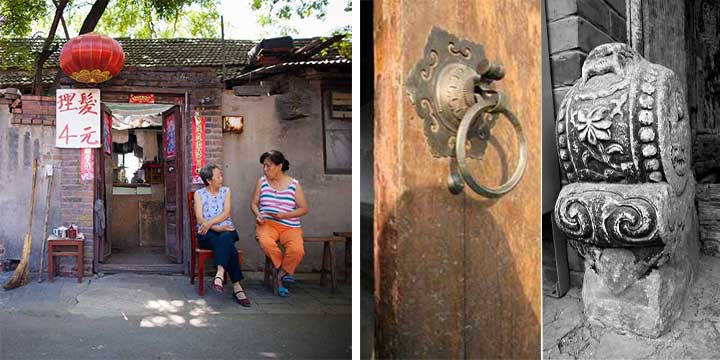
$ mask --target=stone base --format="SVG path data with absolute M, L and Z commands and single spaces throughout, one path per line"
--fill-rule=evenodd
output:
M 656 338 L 668 331 L 680 316 L 696 275 L 699 258 L 699 243 L 698 238 L 694 211 L 690 211 L 684 235 L 670 260 L 634 283 L 618 295 L 611 294 L 610 290 L 592 268 L 586 264 L 586 268 L 582 292 L 585 311 L 585 315 L 590 323 L 616 329 L 621 333 L 630 332 L 647 337 Z

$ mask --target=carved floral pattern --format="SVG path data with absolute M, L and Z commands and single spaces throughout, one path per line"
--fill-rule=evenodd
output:
M 610 140 L 610 132 L 609 130 L 612 124 L 610 120 L 605 119 L 605 114 L 608 110 L 604 107 L 597 107 L 589 111 L 579 110 L 576 113 L 576 127 L 579 132 L 579 141 L 586 141 L 591 144 L 596 145 L 598 140 Z

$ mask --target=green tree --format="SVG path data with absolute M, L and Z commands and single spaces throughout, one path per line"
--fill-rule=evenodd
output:
M 296 29 L 287 25 L 285 21 L 297 18 L 301 19 L 310 18 L 315 18 L 319 20 L 324 20 L 326 16 L 326 10 L 330 0 L 253 0 L 251 4 L 252 10 L 256 12 L 258 20 L 258 24 L 265 28 L 270 27 L 274 27 L 283 35 L 290 35 L 299 33 Z M 334 29 L 330 29 L 332 35 L 342 34 L 346 37 L 343 39 L 332 46 L 343 56 L 351 59 L 352 47 L 352 29 L 351 24 L 343 27 Z M 344 10 L 348 15 L 348 21 L 352 12 L 352 0 L 346 0 Z
M 42 92 L 41 82 L 42 67 L 49 56 L 56 50 L 57 44 L 53 42 L 57 28 L 61 23 L 66 39 L 75 34 L 83 34 L 97 30 L 110 36 L 119 37 L 149 38 L 164 37 L 219 37 L 219 15 L 218 10 L 219 0 L 96 0 L 92 3 L 77 0 L 4 0 L 0 2 L 0 50 L 5 56 L 3 63 L 4 68 L 20 63 L 27 63 L 28 57 L 34 57 L 34 93 L 38 95 Z M 38 53 L 33 53 L 26 47 L 18 46 L 11 38 L 45 37 L 43 49 Z M 48 31 L 31 34 L 33 28 L 48 29 Z

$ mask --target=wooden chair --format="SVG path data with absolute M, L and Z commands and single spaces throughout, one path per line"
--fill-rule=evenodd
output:
M 199 285 L 198 291 L 200 296 L 204 296 L 204 262 L 209 259 L 212 259 L 214 252 L 211 250 L 202 249 L 197 246 L 196 219 L 194 212 L 194 191 L 192 191 L 187 193 L 188 207 L 190 222 L 191 255 L 190 268 L 190 280 L 193 285 L 196 273 L 196 263 L 198 268 L 197 273 Z M 242 267 L 243 254 L 242 250 L 237 250 L 239 263 Z M 227 271 L 224 272 L 224 284 L 227 280 Z

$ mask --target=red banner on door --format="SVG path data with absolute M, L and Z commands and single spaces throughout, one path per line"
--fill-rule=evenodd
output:
M 192 155 L 191 159 L 192 163 L 192 184 L 202 184 L 202 181 L 199 175 L 199 171 L 205 164 L 206 159 L 205 156 L 205 117 L 196 113 L 192 120 Z
M 81 180 L 85 181 L 94 179 L 94 167 L 93 148 L 81 148 L 80 171 L 80 176 Z
M 164 135 L 165 157 L 167 159 L 174 158 L 176 151 L 176 142 L 175 119 L 174 112 L 170 112 L 164 119 L 163 133 Z

